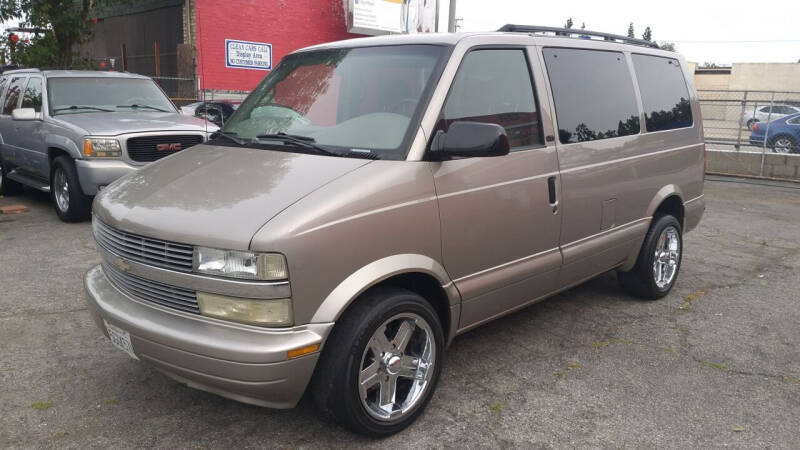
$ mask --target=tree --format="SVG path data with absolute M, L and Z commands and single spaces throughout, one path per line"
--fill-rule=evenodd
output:
M 663 42 L 659 45 L 660 49 L 674 52 L 676 51 L 675 44 L 672 42 Z
M 650 41 L 652 40 L 652 32 L 649 26 L 645 28 L 645 30 L 642 35 L 642 39 L 649 42 Z
M 582 21 L 581 30 L 585 30 L 586 26 L 584 21 L 583 23 Z M 799 60 L 798 62 L 800 62 Z
M 98 9 L 115 3 L 131 1 L 132 0 L 0 0 L 0 18 L 4 23 L 13 20 L 19 20 L 20 26 L 47 30 L 44 34 L 31 40 L 30 44 L 24 47 L 24 52 L 36 55 L 37 65 L 71 66 L 73 61 L 73 47 L 83 42 L 91 36 L 93 23 L 91 17 Z M 24 59 L 22 52 L 19 57 Z
M 573 21 L 571 17 L 566 21 L 564 28 L 569 29 L 571 29 L 573 26 Z
M 633 22 L 630 22 L 627 33 L 627 37 L 632 38 L 634 38 L 635 37 L 634 28 Z

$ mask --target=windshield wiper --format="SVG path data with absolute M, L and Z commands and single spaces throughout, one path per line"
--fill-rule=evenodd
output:
M 170 112 L 166 110 L 161 108 L 149 105 L 141 104 L 133 104 L 131 105 L 117 105 L 117 108 L 146 109 L 150 109 L 155 110 L 161 112 Z
M 212 134 L 212 139 L 220 136 L 224 137 L 233 142 L 241 146 L 245 146 L 248 142 L 242 139 L 237 137 L 237 133 L 233 132 L 227 132 L 219 130 Z
M 293 135 L 281 132 L 278 133 L 257 135 L 256 138 L 259 139 L 276 140 L 313 150 L 320 154 L 331 156 L 343 156 L 342 154 L 332 151 L 315 144 L 315 139 L 307 136 Z
M 93 106 L 85 105 L 70 105 L 72 106 L 56 108 L 53 111 L 54 113 L 57 112 L 72 110 L 77 110 L 84 109 L 100 111 L 105 112 L 113 112 L 113 110 Z

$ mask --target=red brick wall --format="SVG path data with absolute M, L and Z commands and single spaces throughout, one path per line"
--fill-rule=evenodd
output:
M 356 37 L 346 31 L 342 0 L 195 0 L 197 52 L 197 70 L 201 89 L 250 91 L 270 72 L 264 70 L 225 68 L 225 39 L 260 42 L 272 44 L 272 62 L 273 68 L 287 54 L 297 49 L 316 44 Z

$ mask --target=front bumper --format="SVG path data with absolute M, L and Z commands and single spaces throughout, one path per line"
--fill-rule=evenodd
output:
M 75 163 L 82 190 L 85 195 L 92 196 L 96 195 L 100 189 L 127 174 L 138 169 L 138 167 L 128 164 L 120 160 L 76 160 Z
M 148 362 L 167 375 L 192 387 L 246 403 L 275 408 L 290 408 L 296 405 L 310 380 L 319 356 L 318 352 L 287 361 L 286 354 L 288 350 L 315 344 L 323 344 L 333 326 L 333 323 L 305 325 L 283 330 L 269 329 L 226 322 L 181 312 L 139 301 L 120 292 L 106 277 L 100 265 L 88 270 L 85 279 L 88 305 L 94 320 L 107 336 L 104 320 L 130 333 L 134 353 L 142 360 Z

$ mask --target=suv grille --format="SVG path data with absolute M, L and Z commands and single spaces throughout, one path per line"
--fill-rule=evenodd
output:
M 127 141 L 127 152 L 131 160 L 139 162 L 152 162 L 190 147 L 201 143 L 204 139 L 199 135 L 159 135 L 155 136 L 149 136 L 129 138 Z
M 193 267 L 193 246 L 144 237 L 114 229 L 96 219 L 92 223 L 96 242 L 108 251 L 124 259 L 175 271 L 186 272 L 191 272 Z
M 176 287 L 145 279 L 126 273 L 117 270 L 109 265 L 104 264 L 103 269 L 108 279 L 122 292 L 138 299 L 183 311 L 199 314 L 200 312 L 196 297 L 196 292 L 191 290 Z

